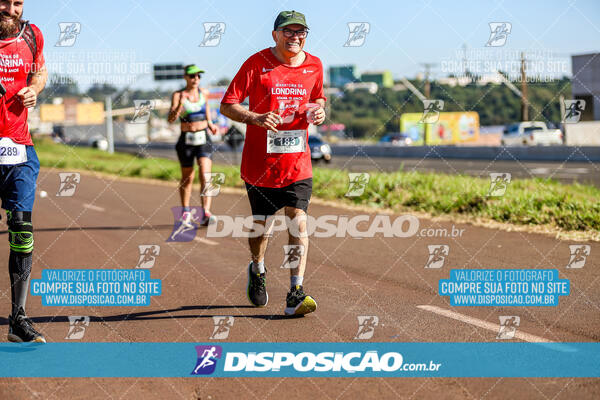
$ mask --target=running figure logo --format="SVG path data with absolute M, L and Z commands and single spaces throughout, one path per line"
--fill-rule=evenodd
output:
M 356 340 L 367 340 L 372 338 L 375 330 L 375 328 L 378 324 L 379 320 L 377 316 L 358 316 L 358 330 L 356 336 L 353 338 Z
M 585 100 L 579 99 L 573 100 L 564 100 L 563 104 L 564 110 L 564 116 L 563 123 L 577 123 L 580 119 L 582 114 L 585 109 L 586 104 Z
M 203 39 L 199 46 L 200 47 L 214 47 L 219 45 L 222 36 L 225 32 L 225 22 L 206 22 L 202 25 L 204 25 L 205 34 Z
M 211 346 L 202 345 L 200 346 L 195 346 L 198 358 L 197 361 L 196 366 L 191 374 L 192 375 L 208 375 L 214 373 L 217 363 L 217 359 L 220 359 L 222 355 L 222 347 L 217 345 Z
M 514 338 L 517 328 L 520 324 L 520 316 L 499 316 L 500 322 L 500 328 L 498 333 L 496 339 L 503 340 L 509 340 Z
M 349 34 L 348 38 L 343 47 L 358 47 L 362 46 L 365 42 L 367 34 L 370 32 L 370 23 L 366 22 L 349 22 L 348 24 Z
M 216 340 L 223 340 L 228 338 L 230 330 L 234 323 L 234 316 L 213 316 L 214 328 L 213 332 L 210 338 Z
M 167 240 L 167 242 L 175 241 L 176 242 L 187 242 L 191 241 L 195 238 L 199 224 L 203 216 L 203 212 L 202 207 L 197 206 L 191 207 L 189 211 L 184 212 L 182 206 L 171 208 L 175 222 L 174 223 L 173 231 Z
M 135 111 L 130 123 L 134 124 L 141 123 L 147 123 L 150 117 L 152 110 L 155 109 L 155 104 L 154 100 L 134 100 L 134 105 Z
M 285 257 L 281 268 L 292 269 L 298 268 L 301 256 L 304 254 L 304 245 L 283 245 Z
M 490 32 L 490 36 L 486 44 L 486 47 L 500 47 L 505 45 L 508 36 L 511 32 L 512 24 L 508 22 L 489 22 Z
M 419 123 L 432 124 L 438 122 L 440 113 L 444 107 L 444 100 L 423 100 L 424 110 L 423 115 Z
M 364 192 L 369 181 L 370 177 L 369 173 L 349 173 L 349 186 L 348 190 L 345 195 L 347 197 L 356 197 L 361 196 Z
M 90 320 L 90 316 L 68 316 L 70 326 L 67 335 L 64 339 L 73 340 L 78 340 L 83 338 L 85 333 L 86 328 L 89 326 Z
M 73 173 L 68 172 L 66 173 L 59 173 L 60 184 L 59 189 L 56 196 L 63 197 L 70 197 L 74 195 L 77 186 L 80 182 L 80 173 L 73 172 Z
M 583 268 L 585 264 L 587 257 L 590 255 L 591 247 L 590 245 L 569 245 L 570 253 L 570 259 L 566 267 L 570 269 L 576 269 Z
M 508 185 L 511 181 L 511 173 L 490 173 L 490 187 L 487 194 L 487 197 L 500 197 L 504 195 L 507 189 Z
M 153 267 L 155 263 L 157 257 L 160 253 L 160 246 L 156 245 L 140 245 L 138 246 L 140 254 L 138 262 L 135 268 L 142 269 L 148 269 Z
M 428 245 L 429 256 L 425 266 L 425 268 L 430 269 L 437 269 L 442 268 L 445 262 L 446 258 L 449 254 L 449 245 Z
M 60 35 L 55 47 L 70 47 L 74 45 L 77 37 L 81 31 L 81 24 L 78 22 L 59 22 Z
M 223 185 L 225 180 L 225 173 L 204 173 L 206 183 L 205 187 L 200 196 L 213 197 L 217 196 L 220 192 L 221 185 Z

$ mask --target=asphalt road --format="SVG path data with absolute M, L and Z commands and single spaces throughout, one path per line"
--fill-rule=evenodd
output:
M 496 342 L 497 331 L 472 324 L 473 319 L 497 326 L 501 315 L 520 315 L 518 332 L 540 340 L 584 342 L 600 341 L 600 274 L 598 266 L 599 243 L 589 242 L 592 253 L 583 269 L 565 269 L 570 257 L 569 243 L 545 235 L 502 231 L 469 225 L 418 219 L 421 228 L 465 229 L 459 237 L 357 238 L 341 237 L 310 239 L 305 289 L 318 300 L 318 311 L 300 319 L 281 319 L 288 282 L 287 271 L 280 269 L 286 235 L 274 234 L 267 253 L 269 305 L 260 309 L 249 307 L 245 292 L 246 268 L 249 257 L 246 238 L 206 238 L 204 229 L 192 243 L 165 242 L 174 225 L 170 208 L 179 204 L 175 186 L 83 175 L 73 197 L 55 197 L 59 187 L 58 170 L 42 170 L 38 187 L 50 195 L 37 198 L 34 217 L 36 245 L 32 278 L 39 279 L 43 268 L 134 268 L 139 258 L 138 244 L 155 244 L 161 247 L 151 277 L 163 280 L 163 294 L 146 307 L 43 307 L 39 297 L 29 297 L 28 310 L 37 326 L 53 342 L 64 342 L 69 328 L 68 315 L 86 315 L 92 317 L 82 342 L 207 342 L 213 331 L 212 315 L 231 315 L 236 318 L 227 342 L 353 342 L 358 330 L 358 316 L 378 316 L 379 322 L 371 341 L 392 342 Z M 139 378 L 20 379 L 0 380 L 0 399 L 103 399 L 110 398 L 177 399 L 282 398 L 381 399 L 404 398 L 435 399 L 474 398 L 497 399 L 592 399 L 600 397 L 600 380 L 583 378 L 413 378 L 391 379 L 373 378 L 347 379 L 259 378 L 229 379 L 219 378 Z M 437 295 L 438 279 L 448 278 L 450 268 L 558 268 L 561 278 L 571 280 L 571 294 L 561 298 L 558 307 L 450 307 L 448 298 Z M 216 196 L 212 213 L 219 215 L 250 215 L 248 200 L 243 193 L 229 192 Z M 451 251 L 442 269 L 425 269 L 430 244 L 447 244 Z M 314 203 L 309 210 L 311 215 L 356 215 L 360 212 Z M 8 315 L 8 278 L 0 281 L 2 315 Z M 449 318 L 434 310 L 457 312 L 463 317 Z M 6 237 L 6 226 L 0 221 L 0 236 Z M 7 319 L 0 317 L 0 325 L 6 330 Z
M 510 172 L 513 178 L 549 178 L 566 183 L 578 182 L 584 184 L 588 184 L 600 187 L 600 163 L 594 162 L 547 162 L 513 161 L 471 160 L 445 159 L 405 159 L 382 157 L 372 157 L 358 156 L 354 157 L 340 156 L 334 156 L 331 163 L 318 162 L 317 166 L 341 169 L 346 169 L 352 172 L 368 172 L 372 171 L 391 172 L 402 169 L 406 171 L 433 172 L 452 174 L 465 174 L 487 178 L 491 172 Z M 213 155 L 213 160 L 218 163 L 229 164 L 239 164 L 242 155 L 231 152 L 218 152 Z M 175 151 L 170 149 L 157 149 L 151 148 L 146 151 L 152 157 L 177 159 Z M 117 148 L 118 151 L 134 152 L 135 150 L 128 148 Z

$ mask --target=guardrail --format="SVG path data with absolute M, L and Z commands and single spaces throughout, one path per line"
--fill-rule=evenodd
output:
M 457 159 L 517 161 L 600 162 L 600 146 L 587 146 L 583 147 L 573 146 L 513 146 L 509 147 L 497 146 L 470 146 L 466 147 L 450 146 L 408 146 L 404 147 L 385 145 L 349 145 L 331 144 L 333 156 L 378 157 L 432 159 Z M 174 149 L 174 143 L 151 142 L 147 144 L 141 145 L 126 143 L 115 143 L 115 147 L 128 148 L 145 147 L 151 149 Z M 233 150 L 227 145 L 220 143 L 216 145 L 217 151 L 228 152 Z
M 577 146 L 513 146 L 509 147 L 499 146 L 468 146 L 463 147 L 453 146 L 409 146 L 405 147 L 380 145 L 368 145 L 364 146 L 354 145 L 331 145 L 333 156 L 382 157 L 405 158 L 456 159 L 526 161 L 549 161 L 596 162 L 600 161 L 600 146 L 581 147 Z

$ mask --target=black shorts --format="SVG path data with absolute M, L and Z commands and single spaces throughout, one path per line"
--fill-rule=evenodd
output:
M 213 153 L 214 149 L 212 142 L 210 138 L 210 135 L 207 131 L 206 136 L 206 144 L 195 146 L 185 144 L 185 135 L 182 133 L 175 147 L 179 161 L 182 167 L 194 167 L 194 161 L 202 157 L 206 157 L 211 158 Z
M 295 182 L 290 185 L 280 188 L 275 188 L 259 187 L 246 183 L 246 187 L 253 215 L 266 217 L 274 214 L 280 209 L 287 206 L 297 208 L 307 212 L 308 207 L 312 191 L 312 178 L 306 179 Z

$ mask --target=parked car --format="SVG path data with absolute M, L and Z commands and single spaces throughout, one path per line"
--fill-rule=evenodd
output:
M 408 146 L 412 144 L 412 140 L 407 134 L 401 133 L 392 133 L 383 136 L 379 141 L 379 143 L 384 144 L 390 144 L 396 146 Z
M 328 163 L 330 162 L 332 157 L 332 153 L 330 145 L 324 142 L 320 137 L 311 135 L 308 139 L 308 144 L 310 148 L 311 154 L 311 159 L 315 162 L 319 162 L 321 159 Z
M 503 132 L 501 144 L 506 146 L 515 145 L 563 145 L 563 135 L 560 129 L 549 129 L 544 122 L 536 121 L 532 121 L 530 122 L 522 122 L 509 125 Z

